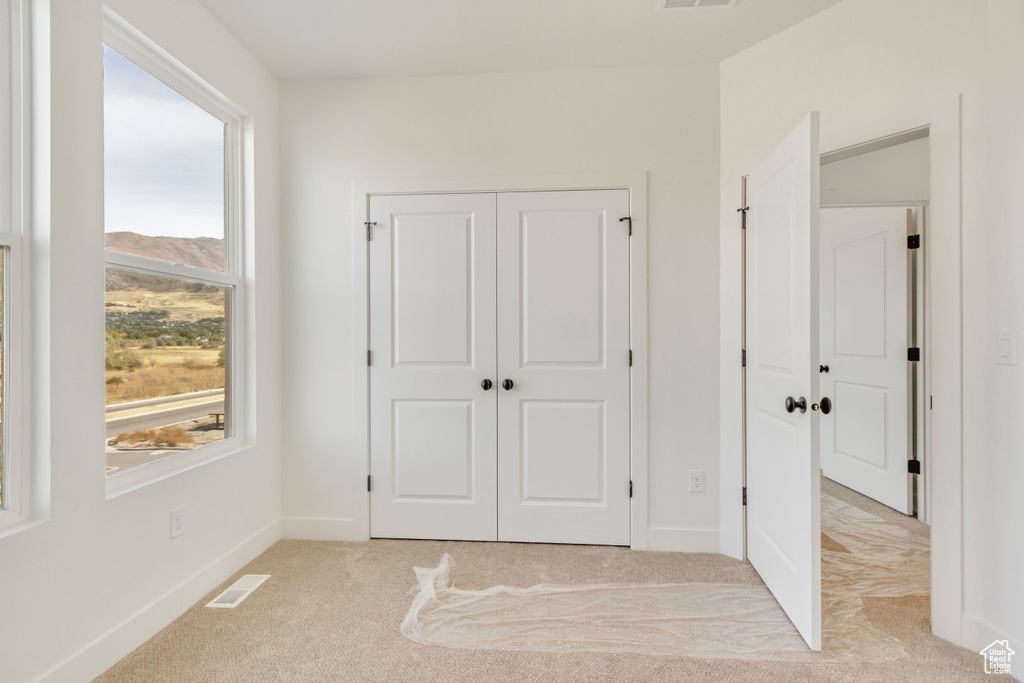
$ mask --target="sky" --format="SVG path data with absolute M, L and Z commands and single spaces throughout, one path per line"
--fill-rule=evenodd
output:
M 224 238 L 224 124 L 109 47 L 104 46 L 105 231 L 110 232 L 126 231 L 151 236 Z

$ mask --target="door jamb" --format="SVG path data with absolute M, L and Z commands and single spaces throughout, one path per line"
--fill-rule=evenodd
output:
M 351 448 L 363 453 L 363 473 L 351 486 L 354 504 L 352 523 L 361 541 L 370 539 L 370 495 L 365 484 L 370 473 L 369 372 L 367 357 L 369 346 L 369 253 L 365 222 L 369 220 L 370 198 L 375 195 L 403 194 L 443 194 L 625 189 L 629 191 L 632 236 L 630 242 L 630 347 L 633 353 L 630 380 L 630 473 L 633 494 L 630 500 L 630 547 L 635 550 L 648 550 L 649 506 L 649 465 L 648 414 L 649 379 L 648 363 L 647 220 L 647 171 L 543 176 L 475 176 L 456 178 L 374 179 L 353 182 L 352 188 L 353 208 L 351 217 L 353 310 L 352 315 L 352 376 L 351 397 L 356 439 Z

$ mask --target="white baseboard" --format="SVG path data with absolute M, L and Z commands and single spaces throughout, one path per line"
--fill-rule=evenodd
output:
M 362 542 L 369 540 L 368 533 L 364 526 L 353 519 L 339 518 L 309 518 L 287 517 L 283 519 L 283 539 L 298 540 L 337 541 Z
M 653 527 L 648 530 L 648 549 L 652 551 L 686 552 L 695 553 L 718 553 L 720 548 L 720 530 L 675 528 L 663 527 Z
M 978 653 L 994 641 L 999 640 L 1008 640 L 1011 647 L 1020 653 L 1024 647 L 1024 639 L 1020 638 L 1020 634 L 1011 634 L 998 628 L 986 621 L 973 615 L 963 614 L 962 623 L 963 646 L 972 651 Z M 1024 680 L 1024 658 L 1017 654 L 1011 661 L 1013 678 L 1019 681 Z M 979 668 L 982 660 L 979 653 Z
M 37 681 L 49 683 L 90 681 L 104 672 L 164 628 L 217 586 L 282 538 L 280 520 L 270 524 L 233 548 L 206 567 L 87 645 L 83 648 L 39 677 Z

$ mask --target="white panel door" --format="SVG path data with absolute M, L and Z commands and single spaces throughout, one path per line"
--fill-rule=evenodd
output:
M 821 649 L 820 488 L 818 414 L 810 409 L 818 394 L 818 301 L 819 295 L 818 262 L 819 157 L 818 114 L 811 113 L 759 165 L 747 179 L 746 298 L 747 531 L 748 558 L 811 648 Z
M 496 540 L 497 511 L 496 476 L 497 411 L 495 315 L 495 194 L 371 197 L 370 218 L 374 223 L 370 245 L 370 346 L 373 355 L 370 369 L 371 537 L 471 540 Z M 496 385 L 486 390 L 480 385 L 486 378 Z
M 821 393 L 832 398 L 833 412 L 821 418 L 822 472 L 828 477 L 908 515 L 911 508 L 911 479 L 907 469 L 909 437 L 908 345 L 908 209 L 893 207 L 826 209 L 821 216 L 821 363 L 829 369 L 821 374 Z
M 629 215 L 628 190 L 515 193 L 498 195 L 498 380 L 511 388 L 499 390 L 499 540 L 510 541 L 629 545 L 629 227 L 619 219 Z

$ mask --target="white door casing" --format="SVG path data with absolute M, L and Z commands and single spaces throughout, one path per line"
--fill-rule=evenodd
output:
M 818 401 L 818 308 L 819 132 L 817 112 L 812 112 L 764 159 L 747 179 L 746 284 L 747 547 L 750 560 L 811 649 L 821 649 L 820 487 L 818 412 L 810 407 Z M 786 410 L 786 397 L 806 400 L 806 412 Z
M 821 461 L 824 475 L 903 513 L 911 513 L 911 477 L 907 471 L 910 437 L 910 369 L 907 358 L 910 336 L 908 262 L 911 253 L 907 247 L 908 228 L 917 228 L 911 210 L 903 206 L 823 209 L 821 223 L 821 363 L 830 369 L 820 377 L 822 394 L 831 397 L 835 410 L 821 420 Z
M 434 195 L 374 196 L 370 202 L 370 221 L 374 222 L 369 250 L 370 290 L 370 345 L 373 355 L 369 375 L 370 411 L 371 537 L 497 540 L 496 385 L 485 391 L 480 382 L 496 379 L 495 260 L 495 194 Z
M 499 540 L 628 545 L 630 541 L 629 506 L 630 469 L 629 270 L 629 225 L 619 220 L 629 215 L 629 190 L 503 193 L 498 195 L 498 381 L 512 380 L 511 390 L 499 389 Z

